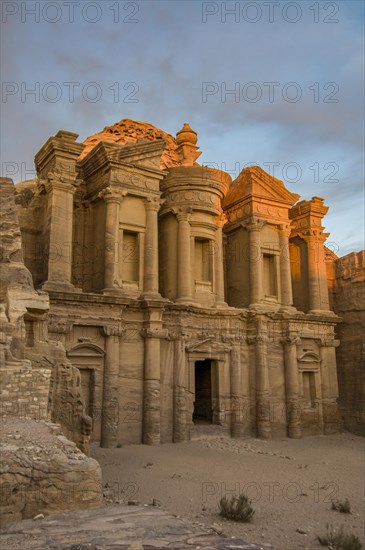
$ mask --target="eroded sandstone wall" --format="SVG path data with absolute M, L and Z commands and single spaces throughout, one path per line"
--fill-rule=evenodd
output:
M 49 342 L 47 319 L 49 303 L 48 293 L 34 290 L 32 276 L 23 263 L 22 241 L 14 196 L 14 186 L 12 180 L 3 178 L 0 182 L 0 386 L 0 428 L 2 432 L 1 444 L 0 491 L 3 498 L 0 509 L 0 523 L 31 517 L 41 512 L 46 514 L 72 509 L 95 507 L 101 503 L 101 474 L 99 464 L 81 451 L 87 451 L 90 431 L 77 382 L 79 374 L 67 359 L 64 347 L 58 342 Z M 76 442 L 70 441 L 62 434 L 60 426 L 56 426 L 57 438 L 50 433 L 49 418 L 58 418 L 54 402 L 50 397 L 50 382 L 53 388 L 59 389 L 60 396 L 67 401 L 74 413 L 71 429 L 66 429 L 66 434 Z M 69 386 L 64 387 L 56 382 L 63 376 L 65 366 L 68 371 L 68 379 L 74 382 L 75 391 L 70 393 Z M 94 485 L 86 501 L 80 492 L 86 481 Z M 43 488 L 56 488 L 56 501 L 50 500 L 50 495 Z M 71 487 L 75 499 L 66 500 Z
M 351 253 L 335 261 L 335 282 L 333 292 L 333 309 L 343 320 L 338 326 L 338 337 L 340 341 L 340 345 L 337 350 L 337 363 L 340 399 L 340 406 L 344 420 L 345 428 L 354 433 L 363 434 L 365 427 L 365 344 L 364 340 L 365 328 L 365 314 L 364 310 L 365 300 L 365 251 Z

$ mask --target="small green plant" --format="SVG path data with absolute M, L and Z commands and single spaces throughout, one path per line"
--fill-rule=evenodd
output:
M 358 538 L 354 535 L 345 533 L 342 525 L 337 531 L 333 527 L 327 524 L 326 527 L 327 531 L 326 535 L 322 536 L 316 536 L 321 545 L 336 550 L 362 550 L 363 546 Z
M 237 497 L 233 495 L 229 501 L 225 496 L 221 498 L 219 503 L 220 513 L 221 516 L 231 520 L 242 522 L 249 522 L 252 518 L 255 512 L 251 505 L 251 502 L 246 495 L 241 494 Z
M 351 513 L 351 507 L 350 502 L 346 497 L 345 501 L 331 501 L 332 503 L 331 509 L 336 510 L 342 513 L 352 514 Z

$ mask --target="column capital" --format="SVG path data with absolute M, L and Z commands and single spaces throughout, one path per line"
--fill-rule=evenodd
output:
M 66 191 L 64 192 L 75 194 L 77 186 L 77 181 L 73 179 L 65 177 L 60 170 L 55 170 L 47 173 L 47 179 L 39 179 L 39 186 L 42 187 L 42 185 L 47 192 L 54 190 Z
M 181 207 L 176 207 L 178 208 L 173 208 L 172 211 L 176 216 L 179 222 L 182 221 L 190 221 L 193 210 L 190 206 L 185 208 Z
M 329 235 L 329 233 L 325 233 L 323 232 L 323 228 L 319 228 L 317 229 L 308 229 L 300 232 L 296 232 L 295 235 L 301 238 L 305 241 L 309 243 L 314 242 L 320 242 L 324 243 L 324 242 Z
M 301 342 L 301 340 L 299 336 L 294 334 L 288 334 L 283 337 L 280 340 L 282 344 L 286 345 L 295 346 L 300 344 Z
M 340 346 L 340 340 L 324 336 L 320 338 L 321 342 L 321 346 L 324 347 L 335 347 L 335 348 Z
M 270 339 L 266 334 L 259 334 L 255 336 L 248 336 L 246 339 L 247 343 L 251 345 L 253 344 L 260 343 L 267 343 L 271 340 Z
M 71 321 L 60 319 L 51 319 L 48 323 L 48 331 L 53 333 L 60 334 L 70 334 L 73 326 L 73 322 Z
M 239 344 L 242 340 L 242 338 L 240 334 L 223 334 L 222 337 L 222 341 L 226 343 Z
M 114 202 L 115 203 L 120 204 L 123 199 L 127 194 L 127 192 L 125 191 L 120 191 L 120 190 L 113 187 L 109 186 L 104 189 L 98 193 L 98 197 L 103 199 L 105 203 L 110 203 Z
M 145 202 L 145 206 L 147 211 L 153 211 L 158 212 L 160 208 L 165 201 L 166 200 L 155 197 L 147 197 L 144 202 Z
M 215 217 L 215 223 L 219 229 L 223 228 L 224 226 L 228 221 L 228 219 L 225 213 L 224 212 L 219 215 Z
M 127 329 L 119 324 L 115 324 L 113 325 L 104 325 L 102 328 L 102 332 L 104 336 L 123 336 Z
M 251 217 L 246 221 L 241 224 L 246 230 L 250 232 L 259 231 L 265 226 L 267 222 L 268 221 L 259 219 L 260 218 Z
M 286 238 L 289 238 L 291 233 L 291 224 L 289 223 L 283 223 L 278 225 L 279 235 L 280 236 L 282 236 Z
M 142 329 L 141 333 L 144 338 L 152 338 L 165 339 L 169 338 L 169 332 L 167 329 L 153 328 L 146 328 Z

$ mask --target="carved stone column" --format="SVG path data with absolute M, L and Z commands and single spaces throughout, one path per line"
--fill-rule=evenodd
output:
M 224 291 L 225 287 L 224 282 L 224 276 L 223 253 L 223 236 L 222 229 L 227 219 L 223 216 L 218 219 L 217 223 L 217 227 L 215 235 L 215 247 L 214 262 L 215 284 L 216 306 L 219 307 L 226 307 L 227 305 L 225 301 Z
M 185 340 L 183 334 L 177 334 L 175 341 L 175 358 L 174 369 L 173 410 L 173 441 L 178 442 L 189 441 L 189 426 L 187 420 L 187 406 L 186 373 Z
M 117 325 L 103 326 L 103 330 L 105 337 L 105 358 L 103 384 L 103 398 L 102 407 L 101 430 L 101 447 L 114 447 L 118 444 L 119 411 L 118 394 L 119 386 L 118 382 L 119 370 L 119 339 L 122 333 L 121 327 Z
M 121 289 L 118 279 L 120 268 L 118 264 L 119 260 L 119 216 L 120 204 L 123 198 L 119 190 L 108 187 L 100 192 L 99 196 L 102 197 L 106 205 L 105 238 L 104 273 L 104 293 L 114 293 L 120 291 Z
M 268 368 L 267 345 L 268 340 L 266 324 L 259 322 L 257 329 L 257 336 L 253 338 L 255 344 L 256 382 L 256 397 L 257 419 L 257 434 L 258 436 L 266 439 L 271 438 L 271 420 L 269 392 L 269 375 Z
M 304 237 L 307 245 L 308 266 L 309 286 L 309 303 L 310 311 L 314 312 L 319 311 L 329 311 L 329 302 L 327 281 L 326 272 L 326 266 L 324 252 L 324 244 L 325 236 L 316 234 L 312 231 Z
M 46 184 L 50 194 L 49 201 L 49 238 L 48 261 L 48 272 L 47 279 L 42 288 L 45 290 L 59 290 L 74 291 L 75 289 L 71 282 L 72 268 L 73 215 L 73 196 L 76 189 L 75 185 L 59 176 L 59 177 L 50 172 L 48 175 L 48 184 Z
M 301 438 L 301 413 L 299 401 L 299 384 L 298 375 L 297 352 L 296 346 L 301 341 L 297 336 L 289 334 L 286 338 L 282 339 L 284 347 L 285 386 L 286 392 L 287 424 L 287 431 L 288 437 L 295 438 Z
M 143 332 L 145 340 L 144 369 L 143 396 L 143 420 L 142 435 L 143 443 L 149 445 L 158 445 L 160 442 L 160 353 L 160 338 L 166 337 L 166 331 L 162 329 L 145 328 Z
M 158 262 L 158 214 L 162 201 L 154 198 L 147 198 L 145 202 L 146 208 L 146 228 L 144 250 L 144 296 L 151 297 L 155 296 L 159 298 Z
M 291 271 L 290 262 L 289 247 L 290 225 L 285 226 L 283 224 L 279 226 L 279 235 L 280 257 L 281 300 L 282 306 L 287 307 L 293 307 L 293 297 L 292 288 Z
M 232 346 L 231 355 L 230 381 L 231 389 L 231 404 L 232 416 L 231 433 L 232 437 L 239 438 L 244 436 L 245 432 L 244 404 L 242 383 L 243 383 L 242 377 L 240 345 L 239 342 L 234 341 Z
M 182 209 L 182 208 L 175 211 L 178 222 L 178 247 L 177 256 L 178 260 L 177 273 L 177 302 L 188 303 L 192 303 L 193 301 L 192 297 L 191 278 L 191 259 L 190 236 L 190 222 L 191 208 Z
M 250 284 L 250 305 L 254 305 L 259 304 L 263 296 L 263 271 L 261 247 L 261 237 L 260 233 L 263 226 L 263 222 L 254 220 L 254 222 L 245 226 L 249 233 L 249 262 Z

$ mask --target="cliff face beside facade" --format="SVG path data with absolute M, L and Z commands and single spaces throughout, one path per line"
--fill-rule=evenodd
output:
M 345 428 L 354 433 L 363 434 L 365 429 L 365 345 L 364 341 L 365 327 L 365 316 L 364 312 L 365 296 L 365 251 L 351 253 L 334 261 L 334 283 L 332 296 L 334 311 L 343 319 L 337 328 L 340 345 L 337 349 L 337 361 L 340 397 L 340 409 L 343 415 Z
M 0 522 L 4 523 L 34 516 L 38 513 L 55 513 L 63 510 L 97 506 L 101 503 L 100 468 L 96 461 L 87 457 L 79 449 L 87 452 L 89 437 L 83 425 L 83 404 L 80 398 L 79 383 L 79 374 L 66 357 L 65 349 L 58 343 L 48 341 L 48 322 L 49 299 L 47 293 L 34 290 L 31 274 L 23 263 L 22 242 L 15 202 L 13 181 L 1 178 L 0 187 L 0 277 L 1 281 L 0 304 L 0 402 L 2 434 L 0 488 L 4 498 L 0 507 Z M 93 487 L 88 499 L 66 504 L 63 495 L 71 489 L 79 491 L 87 481 L 92 481 Z M 73 413 L 69 425 L 63 422 L 67 435 L 77 443 L 69 441 L 62 435 L 60 425 L 52 428 L 49 421 L 57 419 L 71 409 Z M 62 387 L 63 372 L 68 367 L 68 387 L 73 383 L 76 387 L 74 393 Z M 57 497 L 52 499 L 45 489 L 52 486 L 56 489 Z M 59 397 L 57 402 L 50 394 L 50 388 L 57 388 Z M 67 403 L 57 409 L 56 405 L 62 397 Z M 76 455 L 79 462 L 76 470 L 73 461 Z M 56 429 L 58 435 L 52 435 L 52 430 Z M 34 438 L 28 438 L 32 430 Z

